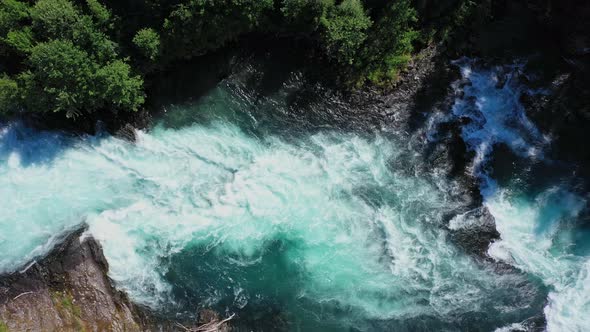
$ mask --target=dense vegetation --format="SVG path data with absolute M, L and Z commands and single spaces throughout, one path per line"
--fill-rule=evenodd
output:
M 181 59 L 188 59 L 212 51 L 240 38 L 255 34 L 306 40 L 317 49 L 326 62 L 333 66 L 340 81 L 348 86 L 359 86 L 367 83 L 384 87 L 396 81 L 400 72 L 410 61 L 416 49 L 431 43 L 465 39 L 472 25 L 491 16 L 495 1 L 445 0 L 441 1 L 417 0 L 149 0 L 141 1 L 119 0 L 0 0 L 0 114 L 19 112 L 57 112 L 71 118 L 95 112 L 134 111 L 142 107 L 145 100 L 144 81 L 147 75 Z

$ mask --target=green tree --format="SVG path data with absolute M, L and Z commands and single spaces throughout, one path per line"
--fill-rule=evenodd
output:
M 80 10 L 69 0 L 39 0 L 31 10 L 31 14 L 33 29 L 35 35 L 39 41 L 46 41 L 56 39 L 65 39 L 70 40 L 83 49 L 88 51 L 92 55 L 102 62 L 110 61 L 116 58 L 117 54 L 117 44 L 110 39 L 93 20 L 91 16 L 82 14 Z M 109 15 L 100 11 L 96 5 L 100 6 L 100 3 L 89 1 L 90 10 L 101 19 L 105 19 Z M 90 5 L 94 2 L 94 6 Z M 98 14 L 94 12 L 98 10 Z
M 280 9 L 283 16 L 289 29 L 299 33 L 312 32 L 317 30 L 321 22 L 325 18 L 327 11 L 335 5 L 334 0 L 283 0 Z
M 111 20 L 111 12 L 97 0 L 86 0 L 86 3 L 92 15 L 100 26 L 104 26 L 105 27 L 110 24 Z
M 137 111 L 140 106 L 144 103 L 143 80 L 138 76 L 132 76 L 130 66 L 121 60 L 115 60 L 98 69 L 96 73 L 95 81 L 97 85 L 98 93 L 98 97 L 105 101 L 105 103 L 118 109 Z
M 71 2 L 67 0 L 38 0 L 31 10 L 31 16 L 34 30 L 36 34 L 44 39 L 64 38 L 71 39 L 72 37 L 73 28 L 79 20 L 80 15 L 79 13 Z
M 264 22 L 268 19 L 268 15 L 274 8 L 274 0 L 230 0 L 222 2 L 215 2 L 208 0 L 190 0 L 177 6 L 164 21 L 163 28 L 163 43 L 168 58 L 185 58 L 202 54 L 207 51 L 216 49 L 243 34 L 264 26 Z
M 149 59 L 153 61 L 158 57 L 160 50 L 160 37 L 158 33 L 154 30 L 150 28 L 145 28 L 138 31 L 134 37 L 133 42 L 142 54 L 144 56 Z
M 372 23 L 370 19 L 366 14 L 362 4 L 359 0 L 345 0 L 330 10 L 326 16 L 321 21 L 323 41 L 328 55 L 334 59 L 340 64 L 353 65 L 357 59 L 357 53 L 367 37 L 367 31 Z
M 0 0 L 0 36 L 5 36 L 9 31 L 18 26 L 19 22 L 29 17 L 29 7 L 24 3 L 20 2 L 16 0 Z
M 41 43 L 34 47 L 29 58 L 30 70 L 20 75 L 20 79 L 24 88 L 24 99 L 27 103 L 29 110 L 64 112 L 67 117 L 71 117 L 110 107 L 120 109 L 137 110 L 144 100 L 142 89 L 143 82 L 140 77 L 130 75 L 130 66 L 119 60 L 100 66 L 87 52 L 76 47 L 71 41 L 63 40 L 54 40 L 49 42 Z
M 417 22 L 416 12 L 410 0 L 400 0 L 389 3 L 383 10 L 381 16 L 374 25 L 370 32 L 370 36 L 363 48 L 362 56 L 364 63 L 363 65 L 368 77 L 373 83 L 381 85 L 397 80 L 400 72 L 407 64 L 410 60 L 413 49 L 413 42 L 419 37 L 419 32 L 413 29 L 413 25 Z
M 87 52 L 75 47 L 71 41 L 55 40 L 49 42 L 41 43 L 34 47 L 29 58 L 30 71 L 21 76 L 27 88 L 25 98 L 31 111 L 42 111 L 47 110 L 55 112 L 63 112 L 69 117 L 74 116 L 83 112 L 95 110 L 99 105 L 93 76 L 99 66 L 90 58 Z
M 17 106 L 18 102 L 18 87 L 17 82 L 5 75 L 0 75 L 0 114 L 3 114 L 11 112 L 15 110 Z
M 5 43 L 10 46 L 17 51 L 24 54 L 29 53 L 32 48 L 34 44 L 34 40 L 33 35 L 31 28 L 27 26 L 21 29 L 9 31 L 5 39 Z

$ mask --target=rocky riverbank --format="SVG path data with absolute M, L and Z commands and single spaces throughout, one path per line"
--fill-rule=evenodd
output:
M 146 310 L 131 303 L 125 294 L 116 290 L 107 276 L 108 265 L 99 243 L 84 233 L 86 229 L 82 228 L 65 237 L 45 258 L 33 262 L 22 270 L 0 277 L 0 326 L 4 326 L 4 330 L 13 331 L 141 331 L 157 327 L 154 320 Z
M 219 331 L 229 331 L 228 322 L 219 324 L 221 319 L 216 313 L 208 310 L 201 312 L 199 323 L 183 322 L 182 326 L 175 322 L 155 316 L 149 309 L 135 304 L 122 292 L 117 290 L 108 276 L 108 265 L 99 243 L 86 233 L 86 226 L 67 234 L 46 257 L 31 263 L 20 271 L 0 277 L 0 332 L 11 331 L 183 331 L 192 326 L 207 324 Z
M 37 330 L 60 331 L 66 330 L 109 331 L 181 330 L 172 322 L 157 317 L 147 309 L 131 302 L 125 294 L 117 290 L 108 276 L 108 264 L 97 241 L 84 233 L 86 229 L 80 229 L 68 235 L 45 257 L 18 272 L 0 278 L 0 320 L 8 331 Z M 440 129 L 437 140 L 430 142 L 424 139 L 430 129 L 425 121 L 430 114 L 450 107 L 454 99 L 449 83 L 457 78 L 457 74 L 435 47 L 428 47 L 422 52 L 403 74 L 403 78 L 390 92 L 378 91 L 357 92 L 343 99 L 351 106 L 342 110 L 347 112 L 336 118 L 344 126 L 353 124 L 380 127 L 391 127 L 408 132 L 417 149 L 429 152 L 424 154 L 428 161 L 424 163 L 420 172 L 427 174 L 431 165 L 448 170 L 448 175 L 461 182 L 459 195 L 464 196 L 466 212 L 482 204 L 476 181 L 463 171 L 471 159 L 460 137 L 460 123 L 448 124 Z M 455 232 L 454 238 L 462 247 L 478 256 L 485 256 L 485 247 L 499 235 L 494 230 L 493 218 L 482 209 L 483 229 L 463 229 Z M 123 122 L 121 136 L 133 141 L 135 127 L 146 126 Z M 210 312 L 201 313 L 201 325 L 220 318 Z M 187 326 L 191 322 L 181 322 Z M 227 329 L 226 324 L 219 329 Z M 473 244 L 475 236 L 477 243 Z

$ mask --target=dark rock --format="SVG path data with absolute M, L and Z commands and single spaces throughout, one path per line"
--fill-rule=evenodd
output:
M 100 244 L 90 237 L 84 236 L 85 227 L 68 235 L 44 258 L 21 271 L 0 277 L 0 322 L 4 323 L 10 331 L 141 331 L 166 329 L 172 325 L 168 323 L 156 322 L 148 310 L 131 303 L 125 294 L 115 289 L 107 276 L 108 264 L 103 254 Z
M 486 207 L 482 207 L 468 211 L 463 214 L 455 216 L 449 223 L 450 234 L 455 243 L 464 250 L 477 256 L 483 258 L 488 258 L 487 251 L 490 244 L 494 241 L 499 239 L 500 235 L 495 226 L 495 220 Z
M 124 126 L 118 130 L 116 131 L 115 136 L 126 140 L 130 142 L 135 142 L 136 140 L 136 129 L 129 123 Z

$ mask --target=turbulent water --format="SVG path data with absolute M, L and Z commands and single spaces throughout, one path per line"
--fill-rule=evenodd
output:
M 136 301 L 148 305 L 164 315 L 189 318 L 202 308 L 213 308 L 226 315 L 237 313 L 236 326 L 254 330 L 340 331 L 345 330 L 450 330 L 508 331 L 543 326 L 552 331 L 581 331 L 590 329 L 590 263 L 587 243 L 590 235 L 580 221 L 587 200 L 573 189 L 567 170 L 543 181 L 532 181 L 537 169 L 553 163 L 542 153 L 552 143 L 527 118 L 518 100 L 521 87 L 515 78 L 521 67 L 479 68 L 466 59 L 458 62 L 464 79 L 454 84 L 459 96 L 451 110 L 433 115 L 431 123 L 439 124 L 465 118 L 461 136 L 476 156 L 469 170 L 480 182 L 485 206 L 493 215 L 502 238 L 489 246 L 490 261 L 471 254 L 453 240 L 451 233 L 481 221 L 466 217 L 472 208 L 462 197 L 460 183 L 447 176 L 448 161 L 425 166 L 425 150 L 417 147 L 416 140 L 434 140 L 434 133 L 409 133 L 401 127 L 382 125 L 342 128 L 336 118 L 347 110 L 344 102 L 322 96 L 302 104 L 296 97 L 301 84 L 297 74 L 272 91 L 262 93 L 248 84 L 253 77 L 231 76 L 195 102 L 166 106 L 166 112 L 149 132 L 139 132 L 136 144 L 106 135 L 75 137 L 56 132 L 37 132 L 17 122 L 2 125 L 0 132 L 0 271 L 14 271 L 49 250 L 59 235 L 86 221 L 90 233 L 103 244 L 113 280 Z M 499 145 L 505 145 L 524 165 L 503 181 L 496 181 L 489 161 Z M 505 73 L 508 82 L 497 86 Z

